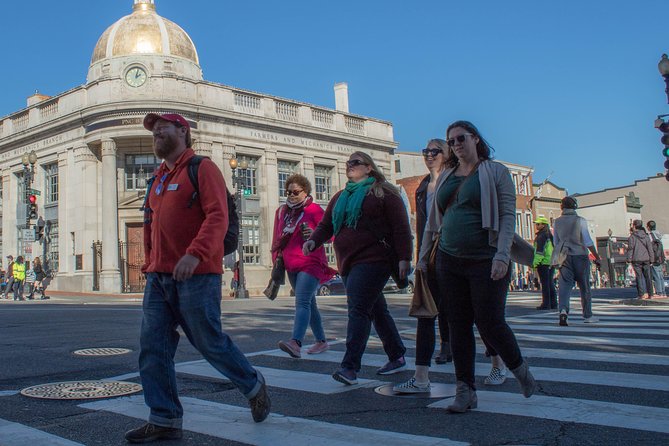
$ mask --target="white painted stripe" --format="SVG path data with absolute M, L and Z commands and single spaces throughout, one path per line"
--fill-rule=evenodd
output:
M 664 375 L 649 375 L 591 370 L 538 367 L 533 367 L 530 362 L 531 370 L 537 379 L 547 381 L 569 383 L 591 384 L 604 386 L 621 387 L 655 390 L 669 391 L 669 382 Z M 380 367 L 386 363 L 388 358 L 384 355 L 364 354 L 361 365 L 373 367 Z M 315 357 L 302 359 L 328 362 L 339 362 L 344 353 L 326 352 Z M 297 372 L 290 370 L 280 370 L 274 369 L 273 375 L 283 375 L 281 383 L 288 382 L 294 379 L 299 382 L 285 388 L 294 388 L 299 385 L 300 377 L 292 378 L 291 375 Z M 455 375 L 453 363 L 439 365 L 434 364 L 430 369 L 430 374 L 437 373 L 445 373 Z M 475 363 L 476 376 L 488 376 L 491 367 L 490 363 Z M 415 370 L 415 358 L 404 356 L 407 363 L 406 370 Z M 268 385 L 273 386 L 284 387 L 281 384 L 277 385 L 268 378 Z M 509 372 L 506 377 L 513 379 L 513 375 Z M 330 379 L 329 375 L 322 375 Z
M 626 334 L 669 336 L 669 328 L 653 328 L 649 329 L 624 327 L 618 328 L 607 328 L 602 324 L 597 323 L 591 324 L 584 323 L 580 320 L 573 321 L 569 319 L 569 326 L 565 327 L 558 326 L 557 317 L 552 325 L 509 324 L 514 331 L 520 330 L 531 331 L 543 331 L 567 333 L 582 332 L 590 332 L 616 334 Z
M 622 346 L 656 347 L 663 348 L 667 348 L 668 341 L 664 339 L 645 339 L 623 338 L 609 338 L 594 336 L 580 336 L 558 335 L 532 334 L 521 333 L 515 332 L 516 338 L 520 340 L 538 342 L 561 343 L 586 345 L 595 347 L 603 345 Z M 562 328 L 569 328 L 567 327 L 559 327 Z
M 353 444 L 360 446 L 405 446 L 409 444 L 417 446 L 463 445 L 468 444 L 443 438 L 422 436 L 376 430 L 323 422 L 286 416 L 273 413 L 263 423 L 254 423 L 251 418 L 250 409 L 186 397 L 181 399 L 184 409 L 184 429 L 218 438 L 254 445 L 288 446 L 307 445 L 332 446 L 349 446 Z M 135 396 L 110 400 L 104 400 L 83 404 L 78 407 L 93 410 L 102 410 L 141 419 L 146 419 L 148 412 L 142 397 Z
M 500 392 L 477 391 L 478 403 L 478 411 L 560 421 L 640 430 L 652 432 L 669 433 L 669 409 L 653 407 L 632 405 L 600 401 L 593 401 L 570 398 L 561 398 L 535 395 L 528 399 L 519 394 Z M 437 401 L 428 407 L 434 408 L 444 408 L 451 403 L 451 399 Z
M 0 391 L 0 397 L 5 396 L 12 396 L 19 393 L 19 391 L 13 390 L 9 390 L 5 391 Z
M 600 322 L 594 325 L 599 326 L 624 326 L 665 327 L 669 329 L 669 318 L 637 317 L 632 317 L 604 316 L 598 313 L 597 316 L 600 320 Z M 558 314 L 556 313 L 545 318 L 537 319 L 531 319 L 523 317 L 514 317 L 506 319 L 508 323 L 523 324 L 538 324 L 553 323 L 558 320 Z
M 342 393 L 365 387 L 371 387 L 382 384 L 379 380 L 359 379 L 357 385 L 343 385 L 333 379 L 331 375 L 314 373 L 292 370 L 278 369 L 262 367 L 254 367 L 263 374 L 269 386 L 321 394 L 331 394 Z M 207 362 L 203 360 L 196 363 L 192 363 L 187 365 L 180 364 L 176 366 L 177 373 L 183 373 L 228 381 L 230 381 L 215 369 Z
M 630 364 L 657 365 L 669 366 L 669 356 L 665 355 L 641 354 L 610 352 L 561 349 L 546 349 L 522 347 L 521 350 L 524 357 L 533 358 L 541 358 L 565 360 L 604 362 Z M 484 349 L 482 342 L 478 347 Z
M 0 444 L 4 445 L 19 446 L 82 446 L 82 444 L 68 440 L 28 426 L 2 419 L 0 419 Z

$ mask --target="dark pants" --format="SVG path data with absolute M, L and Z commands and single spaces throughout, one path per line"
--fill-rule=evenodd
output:
M 416 355 L 415 364 L 421 366 L 430 366 L 435 347 L 435 318 L 418 318 L 417 322 L 416 343 Z M 439 311 L 438 315 L 440 336 L 442 343 L 449 343 L 449 330 L 445 300 L 440 293 L 436 279 L 433 274 L 428 274 L 428 284 L 436 305 Z
M 640 297 L 644 294 L 652 295 L 653 293 L 652 277 L 651 272 L 651 266 L 649 263 L 645 263 L 633 262 L 632 266 L 634 270 L 636 278 L 637 295 Z
M 592 315 L 592 307 L 590 286 L 589 279 L 590 263 L 587 255 L 567 255 L 567 258 L 560 268 L 559 285 L 559 311 L 565 310 L 569 314 L 570 300 L 570 295 L 575 283 L 578 283 L 581 300 L 582 309 L 584 318 L 590 318 Z
M 542 300 L 541 307 L 548 309 L 557 309 L 557 293 L 554 281 L 554 269 L 548 265 L 538 265 L 537 269 L 540 279 L 542 295 Z
M 504 278 L 495 281 L 490 278 L 492 259 L 464 259 L 451 256 L 439 250 L 437 257 L 437 274 L 440 292 L 446 298 L 452 351 L 457 380 L 468 384 L 471 388 L 475 388 L 475 359 L 476 349 L 473 325 L 475 323 L 482 338 L 496 351 L 511 370 L 522 365 L 523 359 L 515 336 L 505 320 L 505 305 L 510 276 L 508 271 Z
M 359 371 L 361 367 L 361 361 L 373 323 L 376 331 L 383 344 L 383 348 L 390 361 L 401 358 L 406 351 L 393 319 L 388 310 L 386 301 L 382 291 L 390 275 L 390 269 L 389 264 L 385 263 L 359 264 L 353 266 L 347 275 L 342 277 L 347 292 L 348 318 L 346 351 L 340 367 Z

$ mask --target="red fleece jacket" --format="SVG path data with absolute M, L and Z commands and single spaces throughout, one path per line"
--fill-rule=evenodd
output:
M 146 205 L 144 229 L 145 263 L 142 267 L 143 272 L 171 273 L 179 259 L 186 254 L 193 255 L 201 261 L 193 274 L 223 273 L 224 238 L 228 228 L 228 211 L 225 179 L 217 166 L 209 159 L 203 159 L 198 170 L 199 196 L 188 209 L 194 189 L 188 175 L 189 160 L 195 155 L 190 147 L 179 158 L 171 172 L 163 162 L 156 171 L 156 177 L 150 190 Z M 161 187 L 160 195 L 156 192 Z

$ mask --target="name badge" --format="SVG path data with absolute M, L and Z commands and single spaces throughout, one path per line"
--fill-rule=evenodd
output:
M 173 191 L 177 190 L 179 185 L 174 183 L 170 183 L 172 184 L 169 184 L 167 190 L 169 191 Z

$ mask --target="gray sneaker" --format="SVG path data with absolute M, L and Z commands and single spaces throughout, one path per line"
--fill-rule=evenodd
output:
M 378 369 L 376 373 L 379 375 L 387 375 L 394 374 L 406 369 L 406 362 L 403 356 L 395 360 L 387 362 L 384 366 Z

